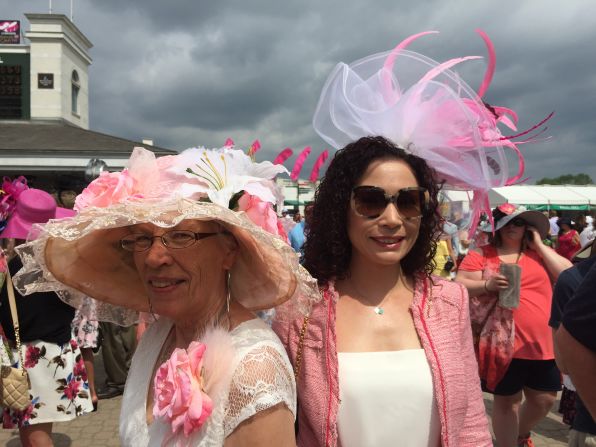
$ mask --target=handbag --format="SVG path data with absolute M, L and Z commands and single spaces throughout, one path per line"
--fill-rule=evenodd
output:
M 14 329 L 17 350 L 19 354 L 19 367 L 16 368 L 10 365 L 2 365 L 0 376 L 0 406 L 21 411 L 25 410 L 31 403 L 29 390 L 30 386 L 29 378 L 24 366 L 21 347 L 18 316 L 11 277 L 8 267 L 6 270 L 6 283 Z

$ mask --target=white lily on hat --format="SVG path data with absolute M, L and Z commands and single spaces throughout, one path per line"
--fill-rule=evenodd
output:
M 225 147 L 218 149 L 208 150 L 202 147 L 188 149 L 177 156 L 175 161 L 167 171 L 176 175 L 186 176 L 187 180 L 180 188 L 181 195 L 186 198 L 196 198 L 206 194 L 211 202 L 227 207 L 234 196 L 239 192 L 244 191 L 251 195 L 256 196 L 263 201 L 280 205 L 283 200 L 281 194 L 277 192 L 272 180 L 277 174 L 289 172 L 283 165 L 275 165 L 268 161 L 257 163 L 242 151 Z

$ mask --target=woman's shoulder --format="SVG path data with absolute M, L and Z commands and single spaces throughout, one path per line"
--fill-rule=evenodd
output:
M 224 430 L 227 436 L 243 421 L 251 417 L 258 412 L 272 407 L 283 402 L 295 416 L 296 412 L 295 402 L 296 392 L 293 371 L 286 352 L 277 336 L 267 324 L 258 319 L 243 322 L 231 331 L 234 346 L 236 350 L 236 361 L 229 390 L 230 403 L 227 407 L 224 422 Z
M 241 323 L 230 331 L 233 345 L 237 352 L 241 355 L 251 350 L 267 346 L 277 349 L 285 352 L 282 344 L 279 338 L 269 325 L 259 318 L 254 318 Z

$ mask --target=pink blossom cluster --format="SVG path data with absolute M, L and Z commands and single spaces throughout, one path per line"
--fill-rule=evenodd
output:
M 187 438 L 193 432 L 201 428 L 211 414 L 213 407 L 213 402 L 204 390 L 202 373 L 203 363 L 203 358 L 206 348 L 205 344 L 198 342 L 192 342 L 187 349 L 175 349 L 169 359 L 158 368 L 154 382 L 154 402 L 153 413 L 154 417 L 164 420 L 170 424 L 173 436 L 181 430 Z

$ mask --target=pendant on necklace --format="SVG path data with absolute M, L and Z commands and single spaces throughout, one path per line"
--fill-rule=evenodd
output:
M 378 306 L 377 305 L 374 309 L 374 312 L 378 315 L 383 315 L 384 313 L 384 309 L 382 307 Z

